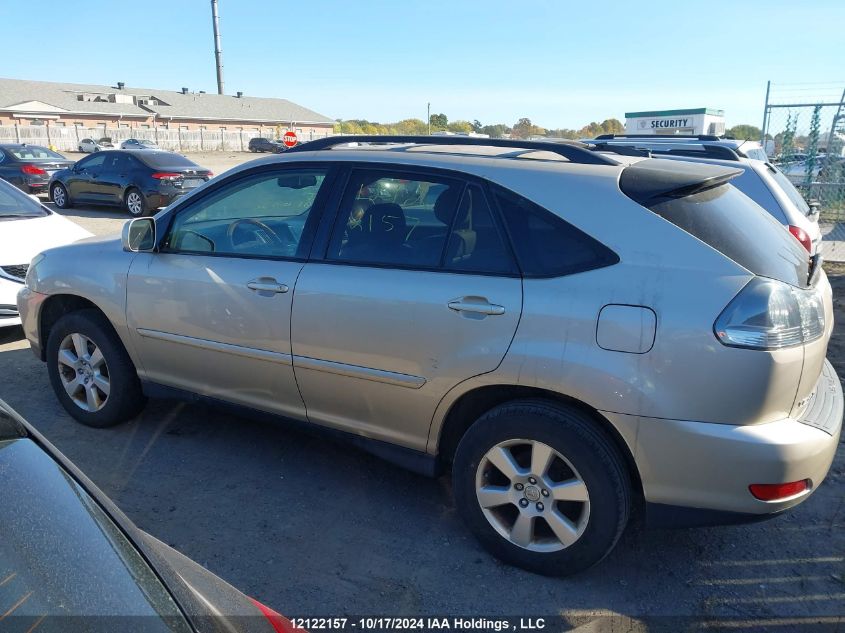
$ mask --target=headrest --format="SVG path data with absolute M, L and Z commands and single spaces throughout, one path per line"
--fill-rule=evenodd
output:
M 452 221 L 458 201 L 458 197 L 460 193 L 460 189 L 454 186 L 450 186 L 441 192 L 434 204 L 434 213 L 438 220 L 447 226 L 451 226 Z

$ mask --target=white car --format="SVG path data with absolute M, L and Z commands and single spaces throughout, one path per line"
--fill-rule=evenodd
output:
M 41 251 L 54 247 L 68 244 L 91 235 L 88 231 L 47 209 L 33 196 L 29 196 L 5 181 L 0 180 L 0 328 L 21 324 L 16 303 L 16 295 L 23 286 L 30 261 Z
M 106 148 L 97 141 L 90 138 L 86 138 L 79 141 L 78 148 L 79 152 L 88 153 L 92 153 L 100 151 L 104 149 L 111 149 L 111 147 Z

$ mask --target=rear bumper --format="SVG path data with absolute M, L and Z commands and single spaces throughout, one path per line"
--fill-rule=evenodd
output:
M 788 418 L 769 423 L 739 426 L 666 419 L 640 418 L 635 449 L 635 458 L 643 485 L 645 499 L 650 508 L 664 517 L 676 515 L 681 524 L 707 524 L 736 522 L 778 513 L 803 502 L 824 480 L 834 458 L 840 438 L 843 413 L 843 395 L 841 385 L 832 364 L 826 361 L 810 401 L 799 418 Z M 785 483 L 809 478 L 812 483 L 810 490 L 794 497 L 772 502 L 761 501 L 752 496 L 749 490 L 750 484 Z M 695 515 L 699 516 L 694 521 L 683 520 Z

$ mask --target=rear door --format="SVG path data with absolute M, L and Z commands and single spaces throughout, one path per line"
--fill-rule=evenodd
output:
M 424 451 L 434 409 L 447 391 L 463 380 L 496 369 L 507 351 L 521 316 L 522 284 L 511 253 L 480 185 L 447 174 L 390 168 L 351 170 L 334 223 L 322 249 L 323 260 L 307 262 L 297 282 L 292 317 L 292 346 L 296 376 L 310 421 Z
M 102 201 L 117 204 L 121 203 L 124 188 L 127 184 L 133 158 L 124 153 L 115 152 L 110 154 L 104 163 L 97 180 L 92 187 Z

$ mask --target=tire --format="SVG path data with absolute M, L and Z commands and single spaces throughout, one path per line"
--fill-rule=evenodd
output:
M 97 310 L 87 309 L 67 314 L 60 318 L 52 328 L 48 337 L 46 353 L 50 382 L 57 397 L 64 408 L 71 416 L 84 425 L 99 428 L 110 427 L 135 417 L 142 409 L 146 401 L 134 366 L 119 338 L 106 318 Z M 74 356 L 77 362 L 72 363 Z M 95 395 L 89 396 L 89 391 Z
M 146 201 L 142 193 L 136 188 L 132 187 L 127 190 L 124 195 L 124 207 L 129 214 L 134 217 L 142 217 L 148 215 L 149 209 Z
M 58 208 L 63 209 L 71 208 L 73 204 L 68 192 L 64 185 L 60 183 L 55 183 L 50 190 L 50 198 Z
M 576 408 L 541 400 L 523 400 L 503 404 L 486 413 L 469 428 L 459 443 L 453 465 L 453 489 L 457 508 L 469 528 L 485 548 L 498 559 L 529 571 L 548 576 L 568 576 L 584 570 L 598 563 L 613 549 L 625 528 L 631 511 L 631 482 L 624 461 L 611 441 L 590 416 Z M 544 455 L 552 455 L 549 469 L 538 473 L 540 467 L 531 468 L 534 455 L 542 463 Z M 515 466 L 509 478 L 490 459 L 500 464 Z M 486 509 L 482 508 L 480 498 L 485 498 Z

